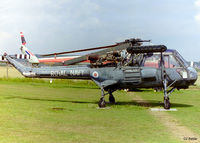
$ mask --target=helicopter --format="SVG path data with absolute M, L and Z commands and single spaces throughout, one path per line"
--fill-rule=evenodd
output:
M 148 42 L 144 40 L 132 38 L 116 44 L 99 48 L 103 50 L 81 56 L 70 60 L 64 61 L 65 66 L 50 66 L 40 67 L 26 66 L 12 58 L 5 53 L 4 55 L 7 60 L 24 76 L 30 78 L 46 78 L 69 79 L 83 79 L 90 80 L 94 81 L 101 90 L 101 96 L 99 100 L 98 105 L 100 108 L 104 108 L 106 106 L 105 95 L 109 94 L 109 103 L 115 103 L 115 99 L 113 95 L 114 91 L 122 89 L 149 88 L 162 88 L 164 95 L 164 109 L 170 109 L 171 105 L 169 97 L 175 89 L 187 89 L 189 86 L 194 84 L 197 79 L 197 73 L 195 69 L 189 66 L 183 57 L 175 50 L 170 50 L 164 45 L 142 45 L 143 42 Z M 86 60 L 90 60 L 90 64 L 82 65 L 74 65 Z M 76 50 L 74 51 L 65 52 L 59 53 L 54 53 L 51 55 L 67 53 L 79 52 L 80 50 Z M 90 49 L 81 50 L 82 51 L 92 50 L 96 48 L 94 48 Z

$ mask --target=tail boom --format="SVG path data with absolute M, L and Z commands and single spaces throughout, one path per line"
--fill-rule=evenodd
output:
M 86 66 L 72 67 L 58 67 L 60 66 L 54 67 L 29 67 L 25 66 L 19 62 L 13 59 L 10 56 L 6 55 L 5 56 L 9 63 L 13 65 L 23 76 L 31 78 L 33 77 L 36 78 L 50 78 L 67 79 L 91 79 L 90 72 L 90 68 Z

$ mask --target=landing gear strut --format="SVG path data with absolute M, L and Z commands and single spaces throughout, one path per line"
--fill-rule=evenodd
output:
M 171 104 L 170 103 L 169 95 L 176 89 L 175 87 L 171 88 L 168 92 L 167 89 L 170 88 L 173 84 L 177 81 L 175 81 L 168 86 L 167 85 L 166 75 L 165 74 L 163 82 L 164 90 L 164 109 L 170 109 Z
M 165 76 L 163 83 L 164 87 L 164 109 L 170 109 L 170 102 L 167 92 L 167 81 Z
M 109 94 L 109 102 L 113 104 L 115 104 L 115 99 L 112 93 L 114 91 L 110 89 L 109 88 L 108 93 L 105 94 L 104 89 L 102 86 L 101 91 L 101 97 L 98 103 L 99 107 L 100 108 L 104 108 L 106 105 L 105 98 L 104 98 L 106 94 Z
M 104 108 L 106 105 L 105 98 L 104 97 L 105 95 L 103 87 L 101 89 L 101 97 L 98 103 L 99 107 L 100 108 Z
M 99 108 L 104 108 L 106 105 L 105 99 L 101 97 L 98 104 L 99 106 Z

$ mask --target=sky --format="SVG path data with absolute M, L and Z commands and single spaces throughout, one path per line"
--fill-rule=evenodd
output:
M 27 46 L 34 54 L 45 54 L 94 47 L 103 46 L 123 41 L 126 39 L 135 38 L 150 39 L 153 44 L 161 44 L 165 45 L 170 49 L 175 49 L 187 60 L 200 61 L 200 0 L 124 0 L 122 1 L 110 0 L 30 0 L 0 0 L 0 54 L 6 52 L 9 54 L 21 53 L 19 49 L 21 44 L 19 32 L 23 32 L 27 42 Z

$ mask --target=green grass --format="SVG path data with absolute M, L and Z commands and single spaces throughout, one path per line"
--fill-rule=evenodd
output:
M 89 88 L 96 89 L 98 88 L 96 84 L 93 81 L 89 80 L 81 80 L 59 79 L 43 79 L 27 78 L 0 78 L 0 82 L 2 83 L 11 84 L 21 84 L 28 83 L 29 85 L 36 86 L 43 86 L 57 88 Z M 50 82 L 51 81 L 53 82 Z
M 200 121 L 199 123 L 200 115 L 200 87 L 198 86 L 194 86 L 189 89 L 185 90 L 176 91 L 173 93 L 172 93 L 170 98 L 171 104 L 171 108 L 175 108 L 179 111 L 177 112 L 169 112 L 169 114 L 176 118 L 182 126 L 186 126 L 187 127 L 197 134 L 200 135 Z M 163 93 L 161 92 L 156 93 L 152 90 L 151 90 L 147 92 L 137 92 L 137 95 L 141 96 L 144 99 L 148 101 L 152 106 L 153 107 L 161 107 L 161 109 L 163 105 L 161 103 L 159 103 L 163 101 Z
M 84 81 L 78 82 L 78 86 L 68 87 L 63 86 L 63 81 L 52 82 L 56 86 L 46 86 L 50 84 L 39 80 L 33 83 L 29 81 L 18 80 L 16 81 L 18 82 L 10 80 L 0 81 L 0 86 L 1 90 L 0 95 L 0 142 L 15 142 L 20 143 L 25 142 L 29 143 L 30 142 L 36 143 L 40 142 L 51 143 L 60 142 L 58 143 L 71 142 L 92 142 L 90 143 L 99 142 L 99 143 L 120 142 L 155 143 L 165 142 L 166 143 L 172 143 L 179 142 L 173 137 L 170 134 L 161 123 L 158 123 L 156 119 L 149 114 L 147 109 L 133 104 L 132 99 L 133 97 L 125 92 L 119 91 L 115 93 L 118 104 L 110 106 L 109 104 L 107 109 L 98 109 L 97 104 L 100 94 L 100 90 L 93 85 L 84 85 L 82 89 L 81 84 L 88 81 Z M 70 82 L 66 80 L 65 82 Z

